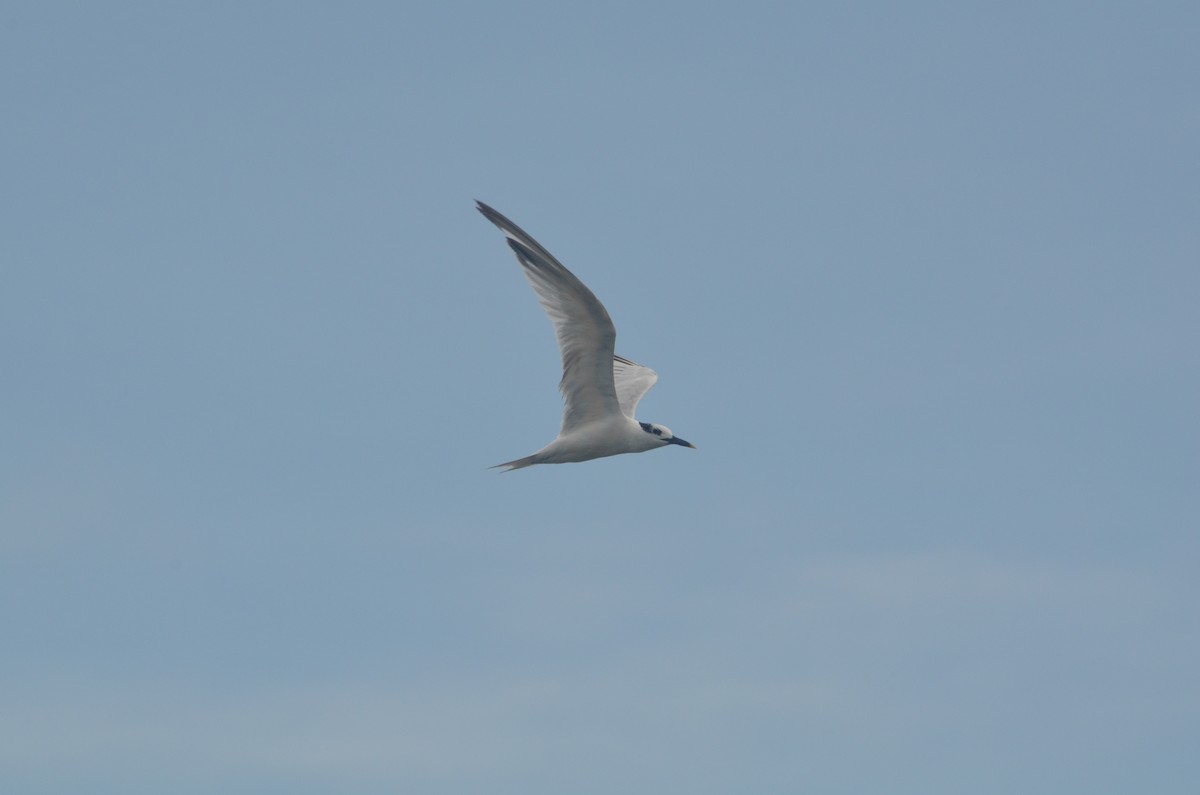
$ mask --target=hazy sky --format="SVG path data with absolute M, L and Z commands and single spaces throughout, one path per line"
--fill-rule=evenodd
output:
M 9 793 L 513 793 L 1192 793 L 1200 773 L 1200 65 L 1200 6 L 1183 3 L 91 3 L 3 2 L 0 13 L 0 790 Z M 501 475 L 485 467 L 538 450 L 559 428 L 558 357 L 550 326 L 498 231 L 472 209 L 481 198 L 532 233 L 594 289 L 618 324 L 618 352 L 661 374 L 639 412 L 698 445 Z

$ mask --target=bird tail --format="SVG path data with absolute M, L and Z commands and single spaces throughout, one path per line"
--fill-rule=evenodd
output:
M 505 472 L 509 472 L 530 466 L 536 463 L 537 454 L 533 454 L 522 458 L 496 465 L 489 468 L 495 468 L 506 467 Z

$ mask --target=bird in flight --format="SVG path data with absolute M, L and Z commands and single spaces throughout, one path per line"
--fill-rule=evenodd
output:
M 650 369 L 614 354 L 616 330 L 604 306 L 588 288 L 540 244 L 503 215 L 480 201 L 476 208 L 503 233 L 555 329 L 564 371 L 560 385 L 565 405 L 559 436 L 544 448 L 528 456 L 495 466 L 510 471 L 538 464 L 579 462 L 618 454 L 643 452 L 672 445 L 696 448 L 692 444 L 676 436 L 664 425 L 636 421 L 635 410 L 640 400 L 657 382 L 657 374 Z

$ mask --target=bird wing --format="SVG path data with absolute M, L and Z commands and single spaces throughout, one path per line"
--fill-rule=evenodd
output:
M 636 408 L 641 399 L 655 384 L 658 378 L 656 372 L 649 368 L 618 356 L 613 356 L 613 371 L 617 398 L 622 412 L 631 419 L 635 419 Z
M 573 274 L 535 240 L 507 218 L 482 202 L 477 202 L 477 209 L 504 233 L 540 303 L 554 325 L 563 365 L 563 375 L 559 387 L 564 399 L 564 410 L 561 433 L 565 433 L 581 425 L 610 416 L 620 416 L 622 411 L 615 388 L 613 359 L 616 332 L 608 313 L 592 292 Z

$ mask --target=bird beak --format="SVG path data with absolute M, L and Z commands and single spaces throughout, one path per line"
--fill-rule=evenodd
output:
M 667 441 L 670 443 L 683 446 L 694 449 L 698 449 L 694 445 L 678 437 L 673 437 Z

